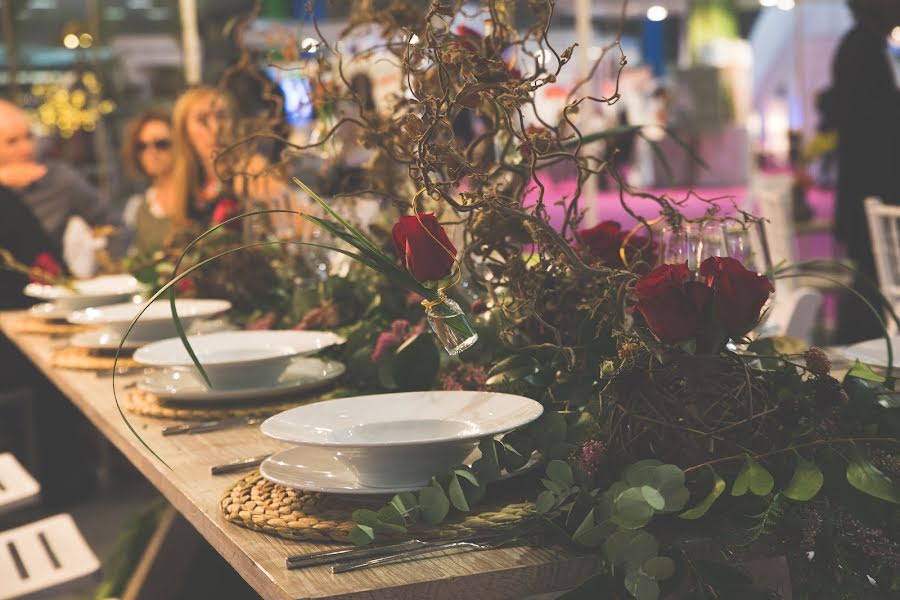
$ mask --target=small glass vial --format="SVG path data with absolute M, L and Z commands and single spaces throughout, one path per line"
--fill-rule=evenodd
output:
M 433 302 L 422 302 L 425 307 L 428 321 L 438 339 L 450 355 L 457 355 L 472 346 L 478 340 L 478 335 L 465 314 L 456 302 L 447 298 L 442 298 Z

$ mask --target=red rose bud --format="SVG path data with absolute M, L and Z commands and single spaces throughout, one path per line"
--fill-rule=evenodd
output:
M 218 225 L 231 218 L 239 214 L 240 210 L 239 203 L 235 199 L 226 197 L 221 199 L 217 202 L 211 217 L 211 225 Z
M 396 252 L 405 269 L 420 281 L 435 281 L 447 276 L 451 273 L 455 261 L 456 249 L 449 239 L 444 229 L 438 222 L 433 213 L 419 213 L 419 218 L 412 216 L 402 216 L 394 226 L 392 231 Z
M 661 265 L 637 281 L 635 290 L 640 299 L 633 310 L 641 315 L 653 333 L 664 343 L 675 343 L 696 338 L 704 324 L 707 307 L 713 292 L 703 283 L 689 280 L 691 273 L 686 264 L 679 265 Z
M 706 278 L 707 285 L 713 290 L 715 307 L 714 315 L 717 321 L 730 335 L 742 335 L 748 332 L 759 320 L 761 309 L 775 288 L 767 277 L 746 269 L 739 261 L 729 257 L 711 257 L 702 262 L 699 271 L 700 275 Z
M 33 260 L 31 267 L 32 273 L 31 281 L 37 283 L 51 283 L 62 274 L 62 268 L 50 252 L 42 252 Z

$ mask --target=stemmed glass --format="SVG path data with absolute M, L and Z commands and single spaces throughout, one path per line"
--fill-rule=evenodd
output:
M 701 223 L 682 223 L 676 226 L 668 227 L 662 230 L 660 259 L 662 264 L 675 264 L 686 263 L 690 269 L 697 270 L 702 262 L 706 259 L 713 256 L 727 256 L 727 247 L 723 229 L 720 223 L 710 222 Z

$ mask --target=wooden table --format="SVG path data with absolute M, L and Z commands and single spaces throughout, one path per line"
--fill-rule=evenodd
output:
M 322 598 L 407 599 L 518 598 L 572 588 L 597 568 L 593 558 L 574 557 L 558 549 L 513 548 L 487 551 L 453 553 L 434 558 L 333 576 L 326 567 L 289 572 L 283 564 L 287 555 L 327 548 L 326 544 L 292 542 L 244 529 L 223 521 L 218 504 L 222 494 L 241 474 L 211 476 L 209 466 L 278 450 L 286 446 L 263 436 L 256 427 L 243 427 L 200 435 L 163 437 L 160 428 L 167 423 L 156 419 L 128 416 L 134 427 L 171 469 L 154 458 L 130 432 L 118 412 L 113 399 L 111 378 L 97 373 L 53 368 L 49 361 L 52 350 L 65 346 L 67 339 L 14 333 L 9 325 L 23 313 L 0 312 L 0 328 L 167 499 L 262 597 L 274 599 Z M 119 394 L 132 377 L 116 377 Z

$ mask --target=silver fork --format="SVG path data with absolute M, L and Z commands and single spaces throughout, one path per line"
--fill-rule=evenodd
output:
M 331 569 L 334 574 L 343 573 L 383 565 L 398 563 L 413 557 L 454 548 L 466 548 L 474 550 L 487 550 L 500 548 L 520 540 L 524 536 L 520 535 L 495 541 L 482 542 L 458 540 L 441 544 L 423 546 L 404 551 L 392 555 L 333 565 Z

